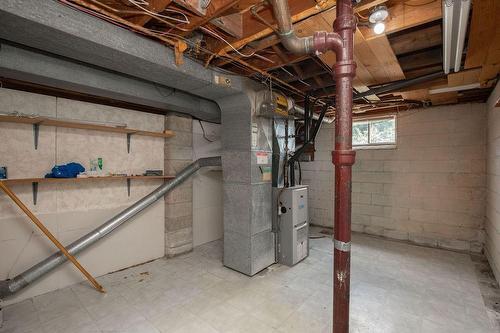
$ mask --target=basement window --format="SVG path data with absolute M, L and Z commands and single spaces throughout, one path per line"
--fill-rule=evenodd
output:
M 352 142 L 354 148 L 394 148 L 396 144 L 396 119 L 394 115 L 389 117 L 368 119 L 353 121 L 352 132 Z

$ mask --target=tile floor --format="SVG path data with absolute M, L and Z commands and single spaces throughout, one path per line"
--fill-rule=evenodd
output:
M 4 324 L 1 333 L 34 332 L 54 333 L 63 332 L 198 333 L 257 332 L 331 332 L 332 292 L 332 244 L 330 238 L 311 240 L 310 257 L 292 268 L 276 265 L 254 277 L 250 278 L 223 267 L 221 263 L 222 242 L 213 242 L 197 248 L 191 253 L 169 260 L 162 259 L 98 278 L 108 291 L 106 295 L 97 294 L 86 282 L 30 299 L 4 308 Z M 473 263 L 469 255 L 393 242 L 356 234 L 353 239 L 352 266 L 351 332 L 499 332 L 488 316 L 481 294 Z

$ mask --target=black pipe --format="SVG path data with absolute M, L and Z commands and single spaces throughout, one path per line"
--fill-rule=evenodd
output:
M 380 94 L 398 90 L 402 88 L 408 87 L 417 84 L 426 82 L 435 79 L 442 77 L 445 75 L 443 71 L 439 71 L 434 73 L 428 74 L 418 77 L 393 82 L 379 87 L 374 89 L 371 89 L 365 92 L 359 93 L 354 95 L 353 100 L 358 100 L 363 98 L 367 96 Z
M 329 104 L 324 104 L 315 126 L 310 136 L 307 141 L 304 141 L 304 144 L 288 159 L 289 173 L 290 185 L 291 187 L 295 186 L 295 171 L 294 167 L 296 162 L 310 144 L 315 141 L 316 136 L 318 133 L 322 123 L 324 117 L 329 106 Z M 307 115 L 307 109 L 305 109 L 306 113 Z
M 311 118 L 309 95 L 308 94 L 305 96 L 304 107 L 304 143 L 308 141 L 309 139 L 309 134 Z

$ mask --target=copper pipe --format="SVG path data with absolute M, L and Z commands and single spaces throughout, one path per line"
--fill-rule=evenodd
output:
M 43 224 L 14 193 L 10 189 L 4 182 L 0 181 L 0 187 L 16 204 L 32 221 L 52 242 L 82 273 L 96 289 L 100 292 L 105 292 L 104 288 L 100 285 L 90 273 L 78 262 L 74 256 L 70 254 L 67 250 L 55 237 Z

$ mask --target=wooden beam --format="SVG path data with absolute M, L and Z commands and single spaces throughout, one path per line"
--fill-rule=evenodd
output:
M 478 33 L 482 36 L 479 41 L 477 37 L 472 36 L 470 49 L 472 50 L 471 57 L 468 62 L 467 59 L 470 55 L 467 54 L 465 67 L 468 68 L 480 62 L 482 69 L 480 76 L 480 82 L 484 84 L 497 77 L 500 70 L 500 24 L 498 24 L 500 17 L 500 3 L 498 0 L 494 0 L 493 4 L 488 0 L 479 2 L 480 19 L 479 25 L 484 24 L 487 26 L 487 30 L 483 30 Z M 477 48 L 483 48 L 483 51 L 477 51 Z M 475 33 L 478 29 L 476 24 Z M 471 26 L 471 35 L 473 31 Z M 493 29 L 491 26 L 493 21 Z
M 375 83 L 382 83 L 404 79 L 405 77 L 398 61 L 392 49 L 386 36 L 382 36 L 374 40 L 365 40 L 358 28 L 354 36 L 355 40 L 355 46 L 354 50 L 355 54 L 359 60 L 371 74 L 375 82 L 371 83 L 364 82 L 368 85 Z
M 426 50 L 405 56 L 399 58 L 399 62 L 402 68 L 405 72 L 432 66 L 438 64 L 442 64 L 442 52 L 441 48 L 434 48 L 436 49 Z
M 390 43 L 395 55 L 397 56 L 436 46 L 441 45 L 442 41 L 442 32 L 440 24 L 436 24 L 426 28 L 413 31 L 406 33 L 401 33 L 394 36 L 390 35 L 388 37 Z
M 481 69 L 482 68 L 476 68 L 474 69 L 466 70 L 455 73 L 451 73 L 447 76 L 448 82 L 448 86 L 451 87 L 465 85 L 474 83 L 478 83 L 480 79 Z
M 430 99 L 433 105 L 437 105 L 456 104 L 458 101 L 458 92 L 446 92 L 448 93 L 434 94 L 430 94 Z
M 472 2 L 471 22 L 465 64 L 465 68 L 468 69 L 481 66 L 485 63 L 488 55 L 489 48 L 493 41 L 493 37 L 495 33 L 496 26 L 498 23 L 495 19 L 496 12 L 495 9 L 497 0 L 481 0 Z M 500 19 L 498 16 L 496 19 Z
M 204 25 L 210 21 L 222 15 L 227 11 L 233 6 L 238 3 L 239 0 L 212 0 L 209 6 L 206 11 L 206 15 L 204 17 L 194 16 L 190 16 L 190 23 L 182 26 L 183 29 L 187 29 L 189 32 L 182 32 L 181 35 L 187 35 L 188 33 L 195 30 Z

